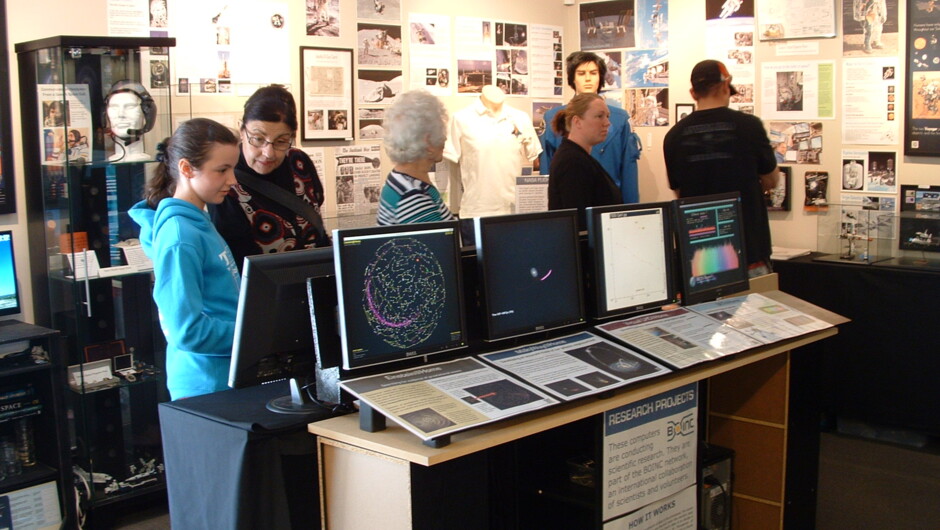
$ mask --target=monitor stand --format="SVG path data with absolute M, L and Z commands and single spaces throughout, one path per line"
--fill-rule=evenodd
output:
M 273 412 L 287 414 L 309 414 L 315 412 L 320 412 L 324 410 L 323 404 L 319 403 L 312 399 L 302 387 L 296 378 L 290 378 L 289 382 L 291 394 L 286 396 L 281 396 L 273 399 L 267 403 L 267 409 Z

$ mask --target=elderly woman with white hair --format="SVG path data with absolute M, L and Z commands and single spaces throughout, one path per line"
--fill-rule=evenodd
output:
M 377 221 L 378 225 L 388 225 L 451 220 L 455 218 L 432 183 L 429 174 L 437 163 L 443 159 L 443 150 L 445 145 L 447 112 L 440 100 L 425 90 L 413 90 L 398 96 L 395 103 L 387 110 L 383 126 L 385 130 L 384 142 L 386 151 L 394 165 L 381 192 Z

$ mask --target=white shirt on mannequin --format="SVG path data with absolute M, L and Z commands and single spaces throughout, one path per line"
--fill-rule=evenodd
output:
M 512 214 L 515 192 L 515 178 L 521 175 L 521 168 L 539 155 L 542 149 L 530 118 L 526 113 L 504 104 L 504 94 L 496 86 L 486 86 L 483 95 L 472 104 L 454 113 L 450 121 L 447 141 L 444 152 L 445 158 L 459 165 L 463 187 L 459 210 L 461 218 Z

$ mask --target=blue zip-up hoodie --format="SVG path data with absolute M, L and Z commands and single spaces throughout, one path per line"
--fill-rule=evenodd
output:
M 174 198 L 164 198 L 155 211 L 143 200 L 128 211 L 131 218 L 141 226 L 140 239 L 144 251 L 154 263 L 155 282 L 153 296 L 159 311 L 161 327 L 168 343 L 166 357 L 167 386 L 173 400 L 219 391 L 227 388 L 240 282 L 240 275 L 230 250 L 211 222 L 207 213 L 186 201 Z

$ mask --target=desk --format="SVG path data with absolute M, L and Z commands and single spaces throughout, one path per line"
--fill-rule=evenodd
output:
M 935 435 L 940 434 L 940 386 L 935 382 L 940 365 L 936 342 L 937 307 L 940 290 L 940 273 L 935 269 L 920 270 L 812 261 L 813 255 L 791 260 L 773 262 L 782 289 L 802 299 L 827 308 L 853 319 L 840 330 L 839 336 L 815 347 L 819 350 L 820 399 L 823 412 L 835 418 L 841 417 L 884 426 L 918 430 Z
M 307 423 L 332 416 L 328 411 L 305 415 L 276 414 L 264 408 L 269 399 L 290 393 L 286 381 L 239 390 L 232 390 L 159 404 L 171 522 L 174 530 L 219 528 L 238 529 L 272 528 L 277 529 L 291 528 L 304 529 L 316 527 L 319 517 L 315 441 L 304 431 Z
M 494 488 L 494 464 L 501 459 L 500 449 L 542 433 L 556 431 L 609 410 L 692 383 L 725 376 L 739 379 L 740 385 L 726 379 L 710 388 L 712 441 L 737 450 L 736 471 L 741 488 L 735 484 L 735 528 L 758 528 L 779 527 L 783 519 L 786 440 L 789 351 L 837 334 L 836 327 L 717 360 L 626 387 L 609 398 L 580 400 L 452 435 L 451 444 L 438 450 L 421 444 L 421 440 L 391 421 L 387 429 L 376 433 L 361 432 L 356 414 L 310 424 L 308 429 L 319 437 L 322 523 L 325 528 L 421 528 L 428 524 L 439 527 L 492 528 L 491 516 L 500 511 L 499 488 Z M 834 324 L 845 323 L 845 319 L 774 290 L 765 294 Z M 496 482 L 505 483 L 518 478 L 504 468 L 495 467 L 497 475 L 504 470 L 504 477 L 496 476 Z M 748 449 L 755 436 L 761 437 L 761 446 L 768 454 Z M 770 492 L 765 484 L 771 467 Z

